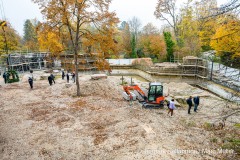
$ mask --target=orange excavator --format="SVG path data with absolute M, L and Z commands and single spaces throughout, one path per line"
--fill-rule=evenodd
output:
M 123 88 L 125 92 L 130 98 L 131 101 L 133 98 L 133 96 L 131 92 L 129 91 L 133 90 L 137 91 L 139 96 L 137 96 L 137 99 L 140 100 L 138 101 L 144 105 L 142 106 L 147 108 L 158 107 L 156 108 L 165 106 L 164 105 L 164 99 L 165 99 L 163 95 L 163 87 L 161 83 L 159 82 L 152 82 L 148 84 L 150 85 L 149 86 L 148 92 L 147 96 L 138 85 L 127 86 L 123 86 Z

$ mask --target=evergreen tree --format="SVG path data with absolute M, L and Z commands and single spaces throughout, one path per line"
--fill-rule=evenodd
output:
M 24 26 L 24 34 L 23 38 L 24 42 L 31 41 L 33 39 L 35 31 L 34 32 L 34 27 L 30 20 L 29 19 L 25 21 Z
M 175 43 L 173 42 L 172 37 L 170 32 L 164 32 L 164 39 L 166 44 L 167 50 L 166 48 L 167 52 L 166 57 L 168 61 L 171 61 L 171 59 L 174 59 L 173 50 L 174 52 L 174 47 Z
M 34 50 L 38 49 L 37 39 L 36 26 L 34 26 L 34 25 L 31 21 L 31 19 L 30 21 L 29 19 L 25 21 L 24 26 L 24 35 L 23 37 L 24 45 L 28 47 L 29 49 Z M 38 24 L 34 24 L 36 25 Z
M 131 43 L 131 53 L 130 57 L 133 58 L 137 58 L 136 47 L 136 38 L 134 34 L 132 34 Z

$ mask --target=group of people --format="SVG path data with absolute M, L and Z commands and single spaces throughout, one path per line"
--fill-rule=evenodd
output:
M 51 73 L 49 77 L 48 75 L 48 81 L 50 86 L 54 83 L 55 85 L 55 76 L 52 74 Z M 32 77 L 30 76 L 29 75 L 28 81 L 31 89 L 33 89 L 33 75 Z
M 194 112 L 197 112 L 200 101 L 200 100 L 199 96 L 197 96 L 193 98 L 192 97 L 191 95 L 186 101 L 188 105 L 188 114 L 191 114 L 191 109 L 194 103 Z M 173 114 L 173 110 L 174 110 L 176 109 L 174 101 L 174 99 L 170 99 L 172 100 L 167 104 L 168 108 L 169 109 L 168 114 L 171 113 L 171 117 Z
M 197 112 L 200 100 L 199 96 L 194 97 L 192 102 L 192 96 L 191 96 L 187 99 L 188 109 L 188 114 L 191 114 L 190 111 L 191 113 L 191 109 L 193 105 L 194 102 L 194 112 Z
M 53 82 L 55 85 L 55 76 L 52 74 L 51 73 L 49 77 L 48 75 L 48 81 L 50 86 L 52 86 Z M 70 76 L 72 76 L 72 79 L 75 84 L 75 73 L 73 72 L 70 74 L 68 71 L 66 75 L 67 79 L 67 83 L 69 83 Z M 33 75 L 31 78 L 29 75 L 28 81 L 31 89 L 33 89 Z M 62 70 L 62 78 L 64 81 L 65 74 L 64 70 L 63 72 Z M 5 80 L 4 74 L 3 77 Z
M 72 79 L 75 84 L 75 73 L 73 72 L 71 73 L 67 72 L 66 76 L 67 80 L 67 84 L 68 82 L 69 84 L 70 76 L 72 76 Z M 65 77 L 65 73 L 63 70 L 62 72 L 62 79 L 63 81 Z

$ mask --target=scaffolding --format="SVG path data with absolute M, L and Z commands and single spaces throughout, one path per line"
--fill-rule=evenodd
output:
M 40 70 L 47 67 L 47 62 L 48 64 L 47 58 L 49 55 L 49 53 L 47 52 L 43 52 L 27 53 L 23 53 L 15 52 L 13 53 L 1 55 L 1 61 L 0 59 L 1 65 L 0 63 L 2 70 L 5 70 L 7 68 L 10 70 L 14 70 L 18 72 L 23 72 L 31 70 Z
M 153 66 L 149 66 L 142 64 L 135 64 L 134 67 L 136 68 L 155 75 L 168 76 L 177 76 L 182 78 L 183 79 L 189 79 L 189 78 L 197 80 L 207 80 L 208 76 L 208 61 L 200 58 L 191 56 L 186 56 L 188 57 L 185 57 L 181 60 L 177 60 L 176 63 L 167 62 L 155 64 Z
M 181 65 L 182 69 L 182 77 L 183 79 L 189 76 L 194 77 L 196 81 L 197 80 L 207 80 L 208 78 L 208 61 L 201 58 L 196 57 L 192 56 L 188 56 L 183 58 L 183 61 Z
M 81 71 L 95 71 L 97 69 L 94 64 L 96 62 L 96 58 L 95 57 L 89 54 L 78 54 L 78 70 Z M 66 70 L 71 71 L 75 70 L 74 60 L 74 56 L 76 55 L 70 53 L 64 52 L 66 53 L 61 54 L 59 58 L 59 59 L 61 62 L 61 67 L 65 69 Z

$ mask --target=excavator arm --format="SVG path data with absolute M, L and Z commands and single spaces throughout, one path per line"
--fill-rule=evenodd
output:
M 147 96 L 145 94 L 138 85 L 135 85 L 131 86 L 123 86 L 124 91 L 130 96 L 131 99 L 132 97 L 132 96 L 130 92 L 130 90 L 135 90 L 140 94 L 138 95 L 142 95 L 140 96 L 144 98 Z

